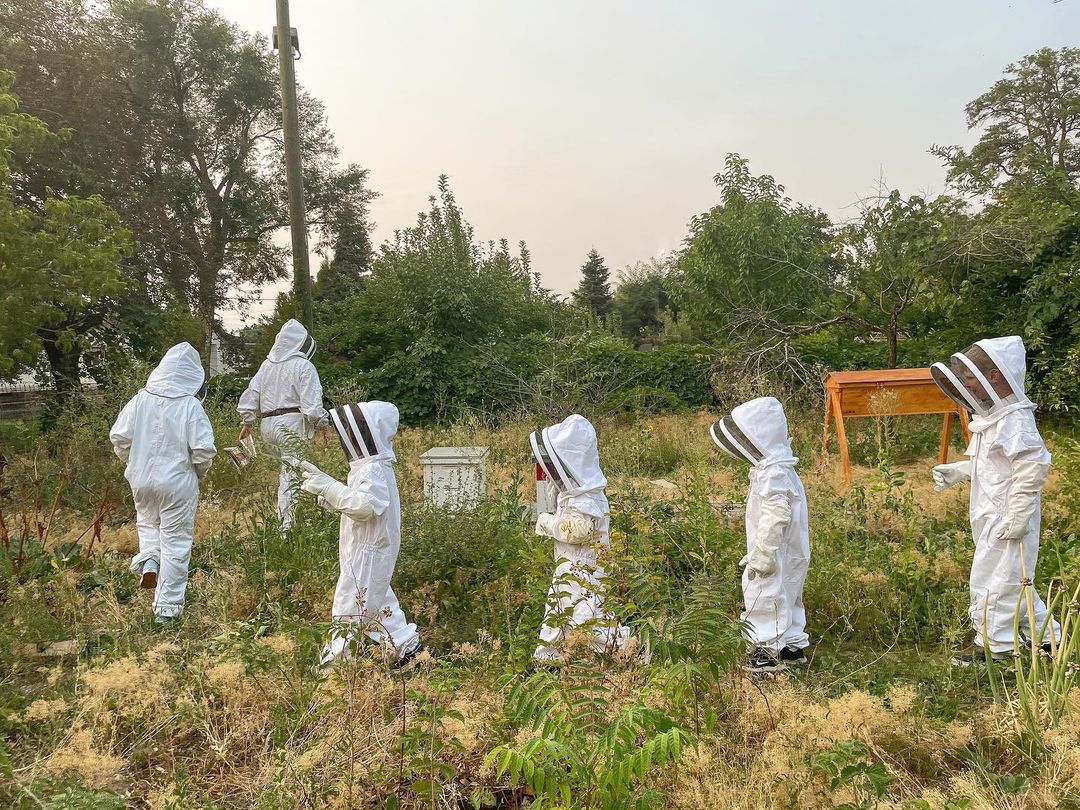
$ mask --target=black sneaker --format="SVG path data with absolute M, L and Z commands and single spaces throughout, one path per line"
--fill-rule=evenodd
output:
M 780 650 L 779 657 L 780 661 L 786 665 L 791 666 L 805 666 L 808 662 L 804 649 L 788 646 L 786 646 Z
M 747 653 L 742 666 L 745 671 L 758 674 L 781 672 L 786 670 L 786 665 L 770 650 L 763 648 L 756 648 Z
M 1050 662 L 1054 660 L 1053 648 L 1051 644 L 1048 642 L 1039 645 L 1039 648 L 1046 659 Z M 1024 645 L 1025 649 L 1030 651 L 1032 645 L 1030 641 L 1026 641 Z
M 964 668 L 983 665 L 985 664 L 987 659 L 985 651 L 982 647 L 973 647 L 971 652 L 960 655 L 954 655 L 951 659 L 951 664 L 956 667 Z M 990 658 L 991 663 L 1002 663 L 1010 661 L 1014 658 L 1014 652 L 1005 652 L 991 653 Z
M 408 670 L 413 662 L 424 649 L 422 644 L 418 643 L 413 649 L 398 658 L 389 668 L 389 672 L 393 674 L 398 674 L 403 673 Z

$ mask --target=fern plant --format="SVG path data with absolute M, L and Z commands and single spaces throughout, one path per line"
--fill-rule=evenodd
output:
M 492 750 L 486 759 L 500 777 L 507 776 L 515 783 L 524 783 L 537 798 L 536 807 L 618 808 L 650 804 L 644 786 L 652 774 L 678 761 L 683 748 L 694 741 L 691 734 L 663 712 L 638 702 L 620 709 L 611 716 L 608 688 L 593 664 L 573 663 L 558 678 L 549 673 L 540 673 L 521 682 L 513 677 L 504 684 L 508 689 L 504 711 L 509 722 L 532 731 L 532 736 L 519 746 L 505 744 Z

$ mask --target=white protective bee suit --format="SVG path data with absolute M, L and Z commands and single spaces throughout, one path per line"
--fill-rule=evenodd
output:
M 1037 428 L 1034 416 L 1035 406 L 1025 394 L 1026 352 L 1020 336 L 978 340 L 973 346 L 952 356 L 948 363 L 935 363 L 931 371 L 940 388 L 973 415 L 970 424 L 972 439 L 965 452 L 968 460 L 934 467 L 934 478 L 938 492 L 968 479 L 971 483 L 969 511 L 975 550 L 969 582 L 971 599 L 969 613 L 978 647 L 988 646 L 992 654 L 1015 650 L 1014 621 L 1019 609 L 1019 631 L 1024 640 L 1046 643 L 1051 632 L 1059 638 L 1060 628 L 1050 617 L 1041 596 L 1031 587 L 1034 626 L 1030 620 L 1024 587 L 1031 584 L 1038 559 L 1041 515 L 1041 491 L 1052 459 Z
M 792 453 L 785 414 L 781 403 L 773 397 L 763 397 L 741 404 L 711 426 L 710 435 L 718 447 L 738 460 L 751 465 L 745 512 L 747 554 L 739 563 L 744 566 L 742 585 L 745 609 L 741 616 L 748 642 L 753 646 L 777 652 L 786 647 L 801 650 L 808 646 L 803 590 L 810 556 L 807 501 L 802 483 L 795 469 L 798 460 Z
M 246 426 L 261 418 L 261 433 L 272 453 L 280 458 L 289 453 L 289 445 L 299 441 L 306 442 L 313 438 L 315 429 L 327 423 L 327 412 L 323 406 L 323 392 L 318 373 L 310 360 L 316 349 L 315 341 L 300 322 L 290 319 L 281 327 L 270 352 L 240 398 L 237 410 Z M 293 465 L 282 463 L 279 478 L 277 505 L 282 530 L 287 531 L 292 523 L 299 482 Z
M 400 547 L 401 508 L 393 464 L 396 460 L 392 447 L 392 440 L 398 429 L 399 416 L 397 407 L 388 402 L 372 401 L 332 409 L 330 417 L 350 465 L 347 483 L 341 483 L 309 463 L 303 461 L 303 491 L 316 495 L 322 507 L 340 512 L 339 545 L 340 570 L 331 614 L 335 622 L 346 622 L 364 630 L 374 642 L 391 646 L 398 659 L 413 651 L 420 644 L 416 625 L 407 621 L 390 584 Z M 335 630 L 321 657 L 322 666 L 348 657 L 355 634 L 339 628 Z
M 150 375 L 145 386 L 123 408 L 110 431 L 110 440 L 118 457 L 126 463 L 125 477 L 131 486 L 136 509 L 139 550 L 130 565 L 132 571 L 139 574 L 150 560 L 159 569 L 152 608 L 159 619 L 179 616 L 184 605 L 200 479 L 207 473 L 216 452 L 213 429 L 200 401 L 205 376 L 198 353 L 188 342 L 171 347 Z
M 565 630 L 581 627 L 592 631 L 592 647 L 598 652 L 612 653 L 621 648 L 629 638 L 627 629 L 620 626 L 613 615 L 603 610 L 604 571 L 598 557 L 609 545 L 609 504 L 605 493 L 606 479 L 600 468 L 595 429 L 583 416 L 573 414 L 557 424 L 531 433 L 530 440 L 533 456 L 557 491 L 556 513 L 540 513 L 535 526 L 536 533 L 555 540 L 554 556 L 557 563 L 548 596 L 544 623 L 534 658 L 543 661 L 561 660 Z

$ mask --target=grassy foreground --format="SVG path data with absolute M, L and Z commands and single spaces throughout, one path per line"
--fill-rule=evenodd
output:
M 402 551 L 393 585 L 431 653 L 417 670 L 392 678 L 375 652 L 324 679 L 311 672 L 327 622 L 336 572 L 337 520 L 306 504 L 291 536 L 282 539 L 270 514 L 276 473 L 265 456 L 243 478 L 220 458 L 203 490 L 185 618 L 178 628 L 158 632 L 150 624 L 149 599 L 125 568 L 137 542 L 120 464 L 109 458 L 99 423 L 84 422 L 65 451 L 28 451 L 9 461 L 0 490 L 5 549 L 0 557 L 0 805 L 23 808 L 549 807 L 852 808 L 1080 808 L 1080 636 L 1075 588 L 1080 581 L 1080 457 L 1071 438 L 1048 433 L 1056 464 L 1044 503 L 1043 552 L 1035 581 L 1069 627 L 1055 665 L 1030 656 L 991 672 L 952 670 L 948 655 L 969 645 L 966 578 L 972 550 L 963 489 L 935 496 L 928 481 L 938 423 L 935 419 L 863 424 L 855 430 L 856 485 L 843 488 L 835 460 L 820 459 L 818 416 L 795 420 L 796 450 L 810 499 L 812 559 L 806 594 L 813 654 L 807 671 L 755 682 L 740 673 L 738 561 L 743 552 L 744 470 L 714 453 L 705 431 L 711 416 L 699 414 L 599 424 L 613 513 L 609 603 L 653 649 L 652 664 L 594 659 L 573 643 L 574 663 L 562 677 L 520 675 L 535 642 L 552 565 L 550 542 L 533 536 L 522 505 L 533 498 L 527 440 L 532 421 L 489 429 L 476 424 L 402 432 L 397 444 L 404 519 Z M 488 501 L 471 513 L 451 514 L 423 507 L 418 455 L 430 446 L 450 444 L 490 445 Z M 340 451 L 323 438 L 312 454 L 328 471 L 344 474 Z M 232 442 L 232 421 L 224 408 L 213 414 L 221 447 Z

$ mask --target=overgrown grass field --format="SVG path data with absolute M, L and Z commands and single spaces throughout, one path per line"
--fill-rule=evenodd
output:
M 964 488 L 936 495 L 930 483 L 938 419 L 870 420 L 852 424 L 857 482 L 845 488 L 836 458 L 820 456 L 820 415 L 811 411 L 793 419 L 795 446 L 809 498 L 813 557 L 805 593 L 813 645 L 807 670 L 756 680 L 740 672 L 738 561 L 746 544 L 741 507 L 747 472 L 714 451 L 705 429 L 714 416 L 703 413 L 599 421 L 600 448 L 613 509 L 608 603 L 652 649 L 652 663 L 592 657 L 572 638 L 572 665 L 560 676 L 523 674 L 539 628 L 553 561 L 550 541 L 534 536 L 526 505 L 534 496 L 527 438 L 535 420 L 403 430 L 397 441 L 404 535 L 394 586 L 429 650 L 418 668 L 393 677 L 375 651 L 324 678 L 313 672 L 337 573 L 337 519 L 305 502 L 293 533 L 282 539 L 271 512 L 277 473 L 264 453 L 242 476 L 220 457 L 203 487 L 184 622 L 165 631 L 152 627 L 148 599 L 126 567 L 138 541 L 121 465 L 107 452 L 108 407 L 71 417 L 52 440 L 26 438 L 4 469 L 0 504 L 5 549 L 0 558 L 0 805 L 24 808 L 559 807 L 814 808 L 1080 808 L 1080 702 L 1076 588 L 1080 580 L 1080 453 L 1071 435 L 1046 429 L 1056 461 L 1044 501 L 1043 548 L 1035 581 L 1067 627 L 1055 664 L 1028 655 L 991 671 L 951 669 L 949 654 L 969 646 L 967 572 L 972 552 Z M 489 445 L 489 498 L 473 512 L 449 513 L 424 506 L 418 455 L 433 445 Z M 340 476 L 346 467 L 336 443 L 322 436 L 311 451 L 314 460 Z M 211 409 L 221 447 L 232 443 L 235 423 L 225 404 Z

